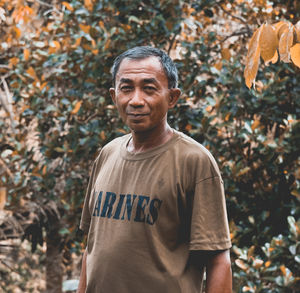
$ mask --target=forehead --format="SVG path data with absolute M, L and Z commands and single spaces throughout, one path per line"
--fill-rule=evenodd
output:
M 122 78 L 134 80 L 153 78 L 162 83 L 167 82 L 167 77 L 160 62 L 158 58 L 153 56 L 142 59 L 131 59 L 127 58 L 123 59 L 121 63 L 118 71 L 116 77 L 117 84 L 120 80 Z

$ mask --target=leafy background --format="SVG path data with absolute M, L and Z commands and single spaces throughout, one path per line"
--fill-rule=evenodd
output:
M 99 148 L 114 138 L 128 132 L 119 119 L 108 93 L 111 84 L 110 69 L 114 58 L 124 50 L 137 45 L 152 45 L 166 50 L 176 62 L 180 73 L 180 87 L 184 93 L 178 105 L 169 115 L 171 125 L 194 138 L 210 150 L 218 161 L 224 181 L 233 248 L 231 253 L 234 278 L 234 292 L 295 292 L 299 286 L 300 271 L 299 182 L 299 103 L 300 89 L 299 68 L 293 64 L 279 61 L 268 66 L 261 64 L 255 82 L 255 90 L 246 87 L 243 75 L 249 40 L 255 30 L 264 23 L 272 24 L 285 19 L 295 25 L 300 19 L 300 1 L 247 1 L 119 0 L 76 0 L 68 1 L 0 0 L 0 79 L 0 240 L 0 288 L 6 292 L 61 292 L 63 281 L 77 279 L 80 257 L 85 244 L 76 234 L 91 164 Z

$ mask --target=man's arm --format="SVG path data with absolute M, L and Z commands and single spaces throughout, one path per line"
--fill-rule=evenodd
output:
M 87 250 L 85 249 L 82 260 L 82 265 L 81 270 L 79 283 L 77 291 L 77 293 L 85 293 L 86 289 L 86 266 Z
M 193 262 L 197 267 L 202 268 L 204 265 L 206 268 L 206 286 L 205 293 L 232 293 L 232 275 L 231 268 L 230 255 L 229 250 L 223 250 L 221 251 L 191 251 L 191 258 Z

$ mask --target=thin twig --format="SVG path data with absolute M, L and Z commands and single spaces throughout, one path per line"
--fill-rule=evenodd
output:
M 34 0 L 37 2 L 42 5 L 52 8 L 54 8 L 54 6 L 48 3 L 46 3 L 40 0 Z
M 175 33 L 172 39 L 171 39 L 169 47 L 167 51 L 168 55 L 169 55 L 172 48 L 177 35 L 179 34 Z
M 96 113 L 90 116 L 84 120 L 78 120 L 76 117 L 76 122 L 81 123 L 79 124 L 84 124 L 88 122 L 92 119 L 98 116 L 102 116 L 98 114 L 100 113 Z
M 2 263 L 12 271 L 17 272 L 15 270 L 2 260 L 0 258 L 1 263 Z
M 35 1 L 42 5 L 48 7 L 52 9 L 47 11 L 47 12 L 52 11 L 59 12 L 61 11 L 57 10 L 57 8 L 53 5 L 46 3 L 40 0 L 37 0 Z
M 238 31 L 239 32 L 235 32 L 230 35 L 226 36 L 225 38 L 220 41 L 222 43 L 226 41 L 228 39 L 235 36 L 246 35 L 251 35 L 251 31 L 249 27 L 249 31 L 247 27 L 247 29 Z
M 246 20 L 241 17 L 237 16 L 236 16 L 232 14 L 228 11 L 220 4 L 218 4 L 218 5 L 224 13 L 232 17 L 233 18 L 237 19 L 247 26 L 248 28 L 248 24 Z
M 14 177 L 10 170 L 2 159 L 0 157 L 0 164 L 3 168 L 4 167 L 5 170 L 11 179 L 14 179 Z

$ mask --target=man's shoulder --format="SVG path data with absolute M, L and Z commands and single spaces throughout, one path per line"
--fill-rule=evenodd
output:
M 177 131 L 175 131 L 175 132 L 178 137 L 178 142 L 177 147 L 182 148 L 183 152 L 183 154 L 187 154 L 199 156 L 212 156 L 208 149 L 205 147 L 203 145 L 192 138 L 181 132 Z
M 98 153 L 96 157 L 95 162 L 97 164 L 104 161 L 109 157 L 115 155 L 113 154 L 117 154 L 118 155 L 122 146 L 129 140 L 130 134 L 126 134 L 126 135 L 119 137 L 115 138 L 103 146 L 99 148 Z
M 203 145 L 192 138 L 180 132 L 176 132 L 179 137 L 177 145 L 178 149 L 179 157 L 189 168 L 191 171 L 196 165 L 196 168 L 199 172 L 199 178 L 206 178 L 210 176 L 219 176 L 220 172 L 217 163 L 215 159 L 209 150 Z
M 115 138 L 102 147 L 102 151 L 107 152 L 111 151 L 115 149 L 120 149 L 123 144 L 124 143 L 128 140 L 131 134 L 128 134 Z

